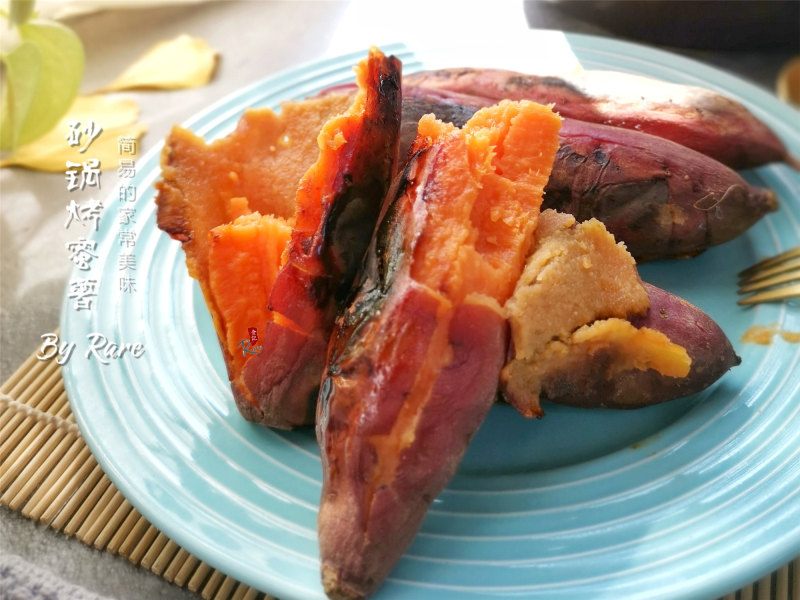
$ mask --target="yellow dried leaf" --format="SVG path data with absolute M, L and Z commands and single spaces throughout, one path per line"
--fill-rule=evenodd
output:
M 184 34 L 172 40 L 156 44 L 146 54 L 130 67 L 119 77 L 101 91 L 112 91 L 136 89 L 175 89 L 199 87 L 208 83 L 213 75 L 218 53 L 203 40 Z
M 97 158 L 101 170 L 118 169 L 121 156 L 119 147 L 120 137 L 134 139 L 136 148 L 147 127 L 137 122 L 139 111 L 138 105 L 131 100 L 92 95 L 88 96 L 78 96 L 68 112 L 51 131 L 34 141 L 19 147 L 9 156 L 0 160 L 0 167 L 19 166 L 42 171 L 65 172 L 67 160 L 78 163 Z M 70 132 L 76 129 L 80 132 L 78 144 L 71 146 L 69 140 Z M 83 153 L 79 151 L 99 128 L 103 130 L 88 144 Z M 123 158 L 136 158 L 126 153 Z

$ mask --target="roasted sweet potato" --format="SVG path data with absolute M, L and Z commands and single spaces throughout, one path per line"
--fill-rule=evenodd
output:
M 484 97 L 493 102 L 505 98 L 517 100 L 526 99 L 552 105 L 562 117 L 637 130 L 670 140 L 712 157 L 734 169 L 749 168 L 776 161 L 785 161 L 798 168 L 798 161 L 789 155 L 782 141 L 763 123 L 738 102 L 704 88 L 665 82 L 647 77 L 619 72 L 588 70 L 560 77 L 531 75 L 495 69 L 456 68 L 413 73 L 405 77 L 404 85 L 452 91 Z
M 272 317 L 266 324 L 262 352 L 248 361 L 242 371 L 243 387 L 249 394 L 239 401 L 240 406 L 247 400 L 248 418 L 272 427 L 287 428 L 314 423 L 317 392 L 325 361 L 325 353 L 335 317 L 349 293 L 371 238 L 397 162 L 401 104 L 399 59 L 385 57 L 374 49 L 359 71 L 361 90 L 349 111 L 325 124 L 319 136 L 320 156 L 299 184 L 295 221 L 290 242 L 269 298 L 268 309 Z
M 650 309 L 645 315 L 629 317 L 631 324 L 638 328 L 648 328 L 661 332 L 672 341 L 686 349 L 693 363 L 687 377 L 675 379 L 660 378 L 649 372 L 638 372 L 626 374 L 625 381 L 620 381 L 615 385 L 614 393 L 607 396 L 606 405 L 624 408 L 656 403 L 700 392 L 722 377 L 727 371 L 741 363 L 741 359 L 735 352 L 728 338 L 716 322 L 702 310 L 683 299 L 645 282 L 644 285 L 650 300 Z
M 183 243 L 190 274 L 198 279 L 220 340 L 237 405 L 245 418 L 275 427 L 286 428 L 313 423 L 316 392 L 322 371 L 327 343 L 339 305 L 343 303 L 364 255 L 395 168 L 400 121 L 400 62 L 375 50 L 357 67 L 358 92 L 284 104 L 280 115 L 268 110 L 246 112 L 234 134 L 208 145 L 189 132 L 176 127 L 168 139 L 162 159 L 162 180 L 158 185 L 158 226 Z
M 596 218 L 602 221 L 618 240 L 623 242 L 638 261 L 694 256 L 711 246 L 734 239 L 769 212 L 778 209 L 774 191 L 750 185 L 734 171 L 715 160 L 665 139 L 632 130 L 579 121 L 565 117 L 560 134 L 560 146 L 546 190 L 543 207 L 573 214 L 580 220 Z M 407 147 L 411 124 L 428 112 L 459 126 L 487 100 L 464 94 L 406 86 L 403 109 L 404 131 L 401 148 Z
M 581 221 L 593 217 L 601 220 L 617 239 L 624 242 L 637 261 L 694 256 L 711 246 L 723 243 L 737 237 L 767 213 L 777 209 L 775 194 L 771 190 L 751 186 L 737 173 L 705 155 L 664 139 L 635 131 L 565 119 L 562 142 L 546 192 L 546 207 L 572 214 Z
M 411 161 L 389 197 L 390 204 L 371 247 L 362 284 L 350 306 L 336 322 L 318 406 L 317 433 L 323 463 L 323 486 L 319 516 L 319 536 L 323 584 L 330 598 L 362 598 L 377 588 L 414 537 L 432 500 L 450 480 L 470 440 L 493 403 L 508 341 L 503 307 L 522 269 L 557 144 L 558 117 L 545 107 L 531 103 L 504 102 L 475 114 L 462 131 L 426 116 L 421 122 Z
M 298 182 L 319 153 L 315 137 L 329 118 L 346 110 L 354 98 L 352 93 L 331 95 L 309 101 L 284 103 L 279 113 L 266 109 L 246 110 L 232 134 L 208 144 L 194 133 L 176 126 L 167 137 L 161 159 L 162 179 L 156 184 L 157 225 L 182 244 L 189 274 L 198 281 L 215 327 L 235 396 L 239 397 L 245 392 L 239 391 L 241 368 L 255 353 L 245 352 L 238 344 L 244 340 L 249 346 L 249 329 L 254 327 L 257 338 L 268 318 L 267 301 L 280 266 L 263 242 L 278 243 L 276 251 L 280 257 L 289 240 Z
M 596 219 L 577 224 L 571 216 L 545 211 L 540 218 L 532 253 L 507 308 L 512 335 L 509 359 L 501 374 L 501 386 L 506 399 L 525 416 L 541 416 L 540 398 L 574 406 L 628 408 L 650 405 L 695 393 L 709 386 L 739 361 L 724 333 L 705 313 L 675 296 L 640 281 L 633 260 Z

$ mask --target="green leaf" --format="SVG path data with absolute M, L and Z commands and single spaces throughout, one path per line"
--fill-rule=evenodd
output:
M 15 25 L 20 25 L 26 22 L 32 15 L 34 7 L 34 0 L 11 0 L 10 5 L 10 22 Z
M 82 45 L 77 35 L 68 28 L 55 22 L 40 20 L 32 20 L 18 27 L 22 41 L 33 43 L 41 54 L 41 65 L 35 94 L 15 141 L 16 144 L 23 144 L 33 140 L 48 132 L 67 111 L 77 94 L 83 74 L 85 57 Z M 24 85 L 18 82 L 15 87 Z M 26 78 L 31 75 L 19 75 Z
M 11 149 L 16 147 L 39 84 L 42 60 L 40 51 L 33 42 L 24 41 L 13 50 L 0 58 L 5 71 L 5 76 L 0 114 L 0 149 Z

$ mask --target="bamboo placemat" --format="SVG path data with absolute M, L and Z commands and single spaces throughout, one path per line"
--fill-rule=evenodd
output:
M 178 586 L 186 588 L 208 600 L 263 600 L 269 597 L 211 567 L 179 546 L 146 520 L 122 495 L 103 472 L 83 440 L 69 406 L 59 366 L 54 360 L 39 361 L 33 353 L 0 388 L 0 503 L 69 536 L 73 536 L 90 546 L 124 557 L 134 564 L 149 570 Z
M 180 547 L 146 520 L 120 493 L 98 465 L 82 438 L 69 406 L 59 366 L 54 360 L 39 361 L 34 352 L 0 388 L 0 502 L 25 516 L 94 547 L 126 558 L 134 564 L 151 571 L 176 585 L 200 594 L 205 600 L 266 600 L 268 596 L 221 573 Z M 723 600 L 800 600 L 800 556 L 771 574 L 736 592 L 726 595 Z

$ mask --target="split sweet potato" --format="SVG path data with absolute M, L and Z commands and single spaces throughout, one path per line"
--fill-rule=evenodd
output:
M 362 261 L 395 168 L 400 121 L 400 62 L 373 49 L 357 68 L 358 92 L 283 104 L 280 115 L 269 110 L 247 111 L 232 134 L 208 145 L 188 131 L 176 127 L 167 140 L 162 157 L 162 179 L 157 185 L 158 226 L 183 244 L 190 275 L 198 279 L 219 338 L 237 406 L 247 419 L 282 429 L 313 423 L 316 392 L 322 371 L 328 339 L 338 307 L 344 300 Z
M 798 161 L 789 155 L 785 146 L 775 133 L 741 104 L 732 99 L 703 88 L 666 82 L 647 77 L 619 72 L 588 70 L 560 77 L 531 75 L 497 69 L 454 68 L 414 73 L 405 77 L 404 85 L 451 91 L 484 97 L 493 102 L 505 98 L 517 100 L 526 99 L 551 105 L 563 117 L 641 131 L 670 140 L 712 157 L 734 169 L 749 168 L 772 162 L 784 161 L 798 168 Z
M 692 305 L 640 280 L 633 260 L 622 245 L 617 243 L 598 220 L 576 223 L 573 217 L 549 210 L 542 213 L 529 260 L 507 307 L 512 336 L 508 362 L 501 373 L 501 386 L 506 399 L 525 416 L 542 416 L 540 398 L 563 404 L 586 407 L 636 408 L 690 395 L 708 387 L 739 361 L 725 335 L 710 317 Z
M 560 146 L 546 190 L 543 207 L 573 214 L 580 220 L 595 218 L 600 219 L 619 241 L 623 241 L 638 261 L 695 256 L 711 246 L 723 243 L 740 235 L 767 213 L 777 209 L 775 194 L 770 190 L 749 185 L 739 174 L 712 158 L 665 139 L 637 131 L 565 118 L 560 133 Z M 404 131 L 401 148 L 410 144 L 408 135 L 412 124 L 428 111 L 459 126 L 476 110 L 491 101 L 460 93 L 406 86 L 403 109 Z
M 373 49 L 370 60 L 366 61 L 359 72 L 361 91 L 348 112 L 327 122 L 319 134 L 319 157 L 300 182 L 297 195 L 297 207 L 291 239 L 284 256 L 284 260 L 271 292 L 268 307 L 273 318 L 267 321 L 261 353 L 247 362 L 242 371 L 243 386 L 249 393 L 249 418 L 272 427 L 287 428 L 314 423 L 317 392 L 324 366 L 326 350 L 336 315 L 348 296 L 370 241 L 397 162 L 401 104 L 399 59 L 385 57 Z
M 323 462 L 323 488 L 318 518 L 323 587 L 331 598 L 362 598 L 377 588 L 415 535 L 431 502 L 451 478 L 471 438 L 493 403 L 508 341 L 507 325 L 502 308 L 524 265 L 541 198 L 557 146 L 558 118 L 547 108 L 531 103 L 504 102 L 479 112 L 460 130 L 427 117 L 422 120 L 409 164 L 389 197 L 390 205 L 371 246 L 362 283 L 349 308 L 337 319 L 318 405 L 317 434 Z
M 712 383 L 738 360 L 720 329 L 701 311 L 639 280 L 634 260 L 595 218 L 578 225 L 573 217 L 549 211 L 539 217 L 544 187 L 564 173 L 572 190 L 610 188 L 591 211 L 637 194 L 618 193 L 627 183 L 658 179 L 656 166 L 621 180 L 611 173 L 657 143 L 603 133 L 603 126 L 572 122 L 559 134 L 562 120 L 549 108 L 529 101 L 503 101 L 487 108 L 487 99 L 416 87 L 403 107 L 403 135 L 413 135 L 408 162 L 390 190 L 401 134 L 400 62 L 375 50 L 357 67 L 358 89 L 285 105 L 283 117 L 268 111 L 249 111 L 231 136 L 208 145 L 184 130 L 173 130 L 162 157 L 164 177 L 158 186 L 158 226 L 183 243 L 190 274 L 198 279 L 219 336 L 237 405 L 246 418 L 274 427 L 291 428 L 316 421 L 324 473 L 318 523 L 322 582 L 330 598 L 363 598 L 376 590 L 413 539 L 431 502 L 451 479 L 471 439 L 494 402 L 499 381 L 508 400 L 527 416 L 541 416 L 540 398 L 585 407 L 634 407 L 693 393 Z M 666 196 L 642 187 L 674 217 L 672 228 L 687 218 L 668 181 Z M 746 201 L 730 182 L 724 194 L 697 209 L 729 214 L 730 203 Z M 625 222 L 631 229 L 668 226 L 662 212 L 653 226 L 627 212 Z M 699 163 L 697 184 L 714 186 L 699 175 L 709 164 Z M 684 173 L 670 163 L 664 178 Z M 676 252 L 658 241 L 655 252 Z M 581 175 L 569 170 L 576 163 L 585 165 Z M 584 137 L 592 150 L 581 154 Z M 615 147 L 636 148 L 632 155 Z
M 208 144 L 200 137 L 182 127 L 174 127 L 167 138 L 161 156 L 162 179 L 156 183 L 157 226 L 182 244 L 189 274 L 197 280 L 213 321 L 234 393 L 237 398 L 245 394 L 239 389 L 242 366 L 255 354 L 243 351 L 239 342 L 250 344 L 249 328 L 255 328 L 256 338 L 268 319 L 267 302 L 281 262 L 270 253 L 281 255 L 289 240 L 298 182 L 319 153 L 315 137 L 328 119 L 346 110 L 352 102 L 353 93 L 330 95 L 310 101 L 284 103 L 279 114 L 267 108 L 246 110 L 231 134 Z M 270 250 L 263 243 L 278 245 Z

